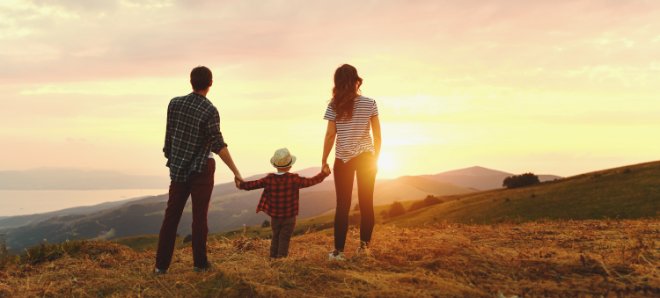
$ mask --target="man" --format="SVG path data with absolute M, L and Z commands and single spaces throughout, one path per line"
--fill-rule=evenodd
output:
M 210 266 L 206 253 L 206 246 L 208 230 L 207 217 L 210 199 L 214 184 L 215 161 L 211 153 L 216 153 L 233 173 L 237 182 L 243 180 L 232 159 L 222 135 L 219 124 L 220 120 L 218 110 L 206 97 L 213 82 L 211 71 L 206 67 L 200 66 L 191 71 L 190 82 L 194 91 L 186 96 L 176 97 L 171 100 L 168 107 L 165 143 L 163 150 L 169 167 L 171 182 L 169 189 L 169 198 L 160 232 L 156 260 L 155 273 L 163 274 L 167 272 L 171 261 L 175 244 L 177 228 L 188 197 L 191 196 L 193 217 L 192 226 L 192 241 L 194 265 L 195 271 L 207 271 Z

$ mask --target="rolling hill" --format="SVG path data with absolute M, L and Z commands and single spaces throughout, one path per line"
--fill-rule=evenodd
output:
M 423 222 L 446 221 L 484 223 L 507 221 L 529 221 L 543 219 L 624 219 L 656 217 L 660 215 L 660 161 L 652 162 L 588 173 L 555 181 L 550 181 L 534 186 L 516 189 L 500 189 L 458 196 L 453 200 L 418 212 L 409 214 L 398 219 L 398 223 L 415 225 Z
M 44 241 L 55 243 L 66 240 L 99 238 L 108 239 L 158 233 L 167 201 L 167 195 L 161 195 L 132 200 L 118 204 L 96 206 L 88 212 L 57 212 L 49 214 L 0 219 L 0 233 L 7 233 L 7 243 L 11 250 L 15 252 Z M 261 191 L 241 191 L 236 189 L 233 182 L 215 185 L 209 211 L 209 230 L 214 233 L 232 230 L 245 225 L 256 225 L 269 218 L 262 213 L 254 213 Z M 472 192 L 472 190 L 420 177 L 403 177 L 397 179 L 377 181 L 375 200 L 376 204 L 384 204 L 413 197 L 421 198 L 431 194 L 436 195 L 463 194 Z M 301 191 L 300 218 L 311 217 L 332 210 L 335 205 L 335 193 L 332 181 L 325 181 L 318 185 Z M 184 235 L 191 233 L 192 216 L 189 203 L 179 224 L 179 234 Z M 306 169 L 305 172 L 318 172 L 318 169 Z
M 458 186 L 476 189 L 477 190 L 486 190 L 502 188 L 502 183 L 505 178 L 514 175 L 514 174 L 482 167 L 476 166 L 467 168 L 449 171 L 433 175 L 424 176 L 434 180 L 452 184 Z M 541 182 L 561 179 L 561 177 L 553 175 L 538 175 L 539 179 Z
M 260 237 L 252 238 L 247 235 L 267 235 L 268 229 L 251 228 L 249 234 L 217 235 L 209 238 L 209 258 L 215 267 L 211 272 L 193 273 L 190 245 L 179 242 L 170 273 L 160 276 L 152 275 L 155 236 L 122 239 L 117 242 L 99 241 L 76 241 L 34 247 L 20 257 L 0 260 L 0 296 L 62 296 L 275 297 L 310 296 L 425 297 L 657 297 L 660 293 L 660 279 L 657 274 L 660 258 L 658 230 L 660 226 L 660 162 L 652 162 L 579 175 L 526 188 L 493 190 L 444 196 L 441 202 L 397 217 L 384 219 L 379 216 L 369 258 L 352 252 L 358 245 L 359 231 L 354 227 L 349 230 L 346 253 L 349 261 L 341 263 L 327 262 L 326 257 L 332 246 L 331 214 L 300 220 L 303 226 L 317 225 L 321 230 L 298 231 L 292 242 L 288 259 L 272 260 L 267 259 L 269 241 Z M 427 187 L 429 178 L 404 178 L 388 182 Z M 135 250 L 118 243 L 125 243 L 140 248 Z M 377 210 L 385 210 L 388 205 L 380 205 Z M 408 208 L 412 202 L 403 202 Z

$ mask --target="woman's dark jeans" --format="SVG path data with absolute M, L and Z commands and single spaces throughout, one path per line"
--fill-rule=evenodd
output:
M 345 163 L 341 159 L 336 159 L 334 165 L 334 178 L 337 204 L 334 225 L 334 229 L 335 249 L 339 251 L 344 250 L 348 226 L 353 188 L 353 183 L 355 176 L 357 176 L 358 192 L 358 197 L 361 217 L 360 232 L 360 238 L 362 242 L 370 243 L 374 222 L 373 197 L 375 180 L 377 169 L 375 156 L 370 152 L 366 152 L 361 154 Z

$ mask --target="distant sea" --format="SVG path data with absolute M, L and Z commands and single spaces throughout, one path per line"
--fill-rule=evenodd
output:
M 157 195 L 167 193 L 167 189 L 116 189 L 112 190 L 0 190 L 0 217 L 40 213 L 55 211 L 68 208 L 84 206 L 89 206 L 107 202 L 117 201 L 146 196 Z

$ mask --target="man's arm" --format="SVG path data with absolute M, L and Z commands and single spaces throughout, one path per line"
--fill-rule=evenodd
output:
M 224 141 L 224 139 L 220 130 L 220 121 L 219 114 L 216 109 L 214 109 L 208 122 L 207 127 L 208 134 L 210 138 L 211 147 L 211 151 L 219 155 L 222 160 L 228 167 L 234 175 L 236 180 L 242 181 L 242 177 L 233 160 L 227 148 L 227 145 Z
M 233 173 L 236 179 L 240 181 L 243 181 L 242 177 L 233 160 L 231 156 L 227 147 L 223 147 L 217 154 L 219 155 L 221 159 L 228 167 Z
M 219 155 L 221 150 L 227 146 L 220 130 L 220 119 L 218 111 L 215 109 L 213 109 L 207 122 L 207 132 L 210 139 L 209 141 L 211 145 L 211 151 Z
M 164 155 L 165 157 L 169 159 L 170 154 L 171 150 L 171 135 L 172 133 L 170 127 L 171 119 L 170 121 L 171 113 L 171 102 L 169 106 L 168 104 L 166 123 L 166 131 L 164 145 L 163 149 Z

